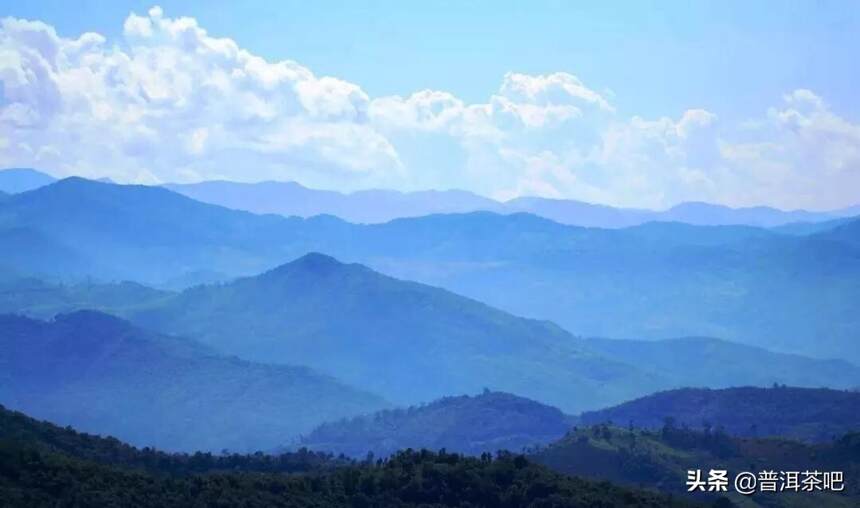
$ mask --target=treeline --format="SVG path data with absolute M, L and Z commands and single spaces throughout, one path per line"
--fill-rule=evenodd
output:
M 837 390 L 822 388 L 804 388 L 773 384 L 772 388 L 742 387 L 720 389 L 686 388 L 659 392 L 606 409 L 583 413 L 580 422 L 590 425 L 613 421 L 623 425 L 630 424 L 638 428 L 659 429 L 669 420 L 679 427 L 685 426 L 706 431 L 719 428 L 732 436 L 745 437 L 783 437 L 813 443 L 826 443 L 860 428 L 860 392 L 853 390 Z
M 55 507 L 358 507 L 548 507 L 680 507 L 693 505 L 686 500 L 560 475 L 519 455 L 504 452 L 469 458 L 453 453 L 405 450 L 385 459 L 350 462 L 324 455 L 302 452 L 272 457 L 261 454 L 214 456 L 206 454 L 176 455 L 149 450 L 138 450 L 113 439 L 90 436 L 36 421 L 0 408 L 0 506 Z M 227 471 L 232 463 L 236 470 Z
M 860 489 L 853 479 L 860 475 L 860 432 L 849 433 L 828 443 L 811 444 L 780 438 L 742 438 L 729 435 L 720 428 L 691 429 L 668 418 L 662 427 L 654 430 L 640 429 L 630 426 L 623 428 L 605 424 L 574 428 L 561 440 L 529 451 L 529 458 L 556 471 L 588 478 L 687 496 L 686 478 L 689 470 L 721 469 L 736 474 L 743 471 L 838 471 L 844 473 L 844 490 L 837 492 L 758 493 L 755 500 L 763 506 L 776 507 L 811 506 L 828 507 L 860 506 Z M 728 497 L 743 506 L 740 495 L 730 491 Z M 698 497 L 716 502 L 712 493 L 705 493 Z

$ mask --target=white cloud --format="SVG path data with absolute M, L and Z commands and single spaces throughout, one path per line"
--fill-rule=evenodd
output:
M 318 77 L 294 61 L 268 62 L 239 48 L 231 39 L 212 37 L 191 18 L 168 18 L 156 7 L 145 16 L 131 14 L 124 23 L 124 41 L 109 47 L 101 36 L 87 33 L 76 39 L 59 37 L 50 25 L 6 18 L 0 32 L 0 76 L 4 85 L 0 114 L 0 136 L 20 141 L 15 147 L 6 146 L 0 155 L 2 165 L 33 165 L 64 173 L 111 177 L 121 181 L 169 181 L 216 172 L 223 177 L 252 181 L 263 177 L 286 178 L 300 174 L 325 184 L 326 175 L 363 175 L 378 179 L 401 172 L 395 149 L 367 123 L 368 96 L 356 85 L 332 77 Z
M 579 199 L 620 205 L 658 207 L 693 199 L 717 201 L 735 205 L 770 204 L 786 207 L 828 208 L 860 202 L 852 190 L 860 187 L 860 125 L 838 115 L 811 90 L 797 90 L 784 95 L 781 104 L 737 126 L 724 125 L 713 112 L 692 108 L 675 118 L 624 117 L 612 106 L 613 93 L 594 90 L 574 75 L 561 72 L 543 75 L 508 73 L 485 102 L 469 104 L 447 91 L 423 90 L 407 96 L 369 97 L 358 85 L 333 77 L 321 77 L 293 60 L 270 62 L 241 48 L 231 39 L 210 36 L 193 18 L 171 18 L 155 6 L 144 15 L 130 14 L 124 23 L 122 40 L 109 42 L 94 32 L 66 39 L 45 23 L 7 18 L 0 25 L 0 166 L 34 166 L 65 174 L 108 176 L 119 181 L 180 181 L 216 178 L 241 180 L 296 179 L 308 185 L 344 189 L 377 186 L 401 188 L 463 188 L 502 198 L 528 194 Z
M 799 207 L 822 208 L 846 206 L 860 202 L 860 124 L 853 123 L 831 111 L 823 99 L 808 90 L 799 89 L 785 95 L 782 106 L 771 108 L 765 119 L 728 140 L 721 142 L 720 149 L 724 162 L 733 174 L 742 202 L 766 201 L 785 208 Z

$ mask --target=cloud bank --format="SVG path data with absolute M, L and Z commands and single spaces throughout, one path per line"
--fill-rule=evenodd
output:
M 220 178 L 240 181 L 297 180 L 307 185 L 344 190 L 373 187 L 402 189 L 461 188 L 498 198 L 535 195 L 639 207 L 663 207 L 687 200 L 706 200 L 738 206 L 764 204 L 787 208 L 825 209 L 857 204 L 860 185 L 860 125 L 833 112 L 824 99 L 809 90 L 791 91 L 742 125 L 723 125 L 717 113 L 692 107 L 677 118 L 643 118 L 619 113 L 609 98 L 570 73 L 529 75 L 512 72 L 504 76 L 497 91 L 482 103 L 467 103 L 447 91 L 425 90 L 406 96 L 369 97 L 358 85 L 335 77 L 319 76 L 293 60 L 270 62 L 243 49 L 230 39 L 213 37 L 192 18 L 169 18 L 156 6 L 145 15 L 131 14 L 124 22 L 122 40 L 108 41 L 96 32 L 65 39 L 44 23 L 6 17 L 0 26 L 0 166 L 40 167 L 60 175 L 105 176 L 121 182 L 185 182 Z

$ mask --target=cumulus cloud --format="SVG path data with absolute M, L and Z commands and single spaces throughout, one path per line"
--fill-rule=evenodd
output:
M 167 18 L 157 6 L 143 16 L 132 14 L 124 22 L 124 41 L 110 46 L 98 34 L 85 34 L 76 39 L 59 37 L 53 28 L 42 23 L 6 18 L 0 26 L 0 75 L 3 85 L 0 136 L 14 141 L 0 155 L 2 165 L 31 165 L 69 174 L 108 176 L 121 181 L 155 182 L 203 178 L 215 175 L 242 180 L 303 176 L 312 179 L 320 175 L 335 175 L 339 178 L 396 175 L 402 170 L 395 149 L 367 123 L 368 96 L 356 85 L 331 77 L 317 77 L 308 69 L 292 61 L 269 62 L 242 49 L 231 39 L 212 37 L 191 18 Z
M 734 205 L 770 204 L 785 207 L 829 208 L 857 203 L 853 190 L 860 187 L 860 125 L 833 113 L 824 99 L 807 89 L 788 92 L 779 104 L 742 126 L 724 125 L 714 112 L 692 108 L 677 117 L 645 118 L 619 114 L 608 95 L 596 91 L 572 74 L 560 72 L 543 75 L 508 73 L 486 101 L 469 104 L 448 91 L 424 90 L 404 96 L 371 97 L 358 85 L 335 77 L 319 76 L 293 60 L 270 61 L 246 51 L 230 39 L 212 36 L 191 17 L 171 18 L 156 6 L 144 14 L 130 14 L 124 22 L 122 39 L 110 42 L 97 33 L 85 33 L 76 38 L 60 37 L 52 27 L 41 22 L 7 18 L 0 21 L 0 166 L 31 166 L 56 172 L 132 182 L 190 181 L 217 178 L 251 181 L 264 179 L 297 180 L 308 185 L 347 190 L 364 187 L 425 188 L 463 188 L 500 198 L 530 195 L 578 199 L 627 206 L 661 207 L 691 199 L 723 202 Z
M 736 199 L 751 202 L 766 200 L 784 208 L 795 207 L 822 208 L 855 204 L 860 200 L 860 124 L 854 123 L 834 113 L 821 97 L 808 90 L 799 89 L 785 95 L 781 106 L 769 109 L 765 119 L 754 123 L 753 127 L 740 132 L 730 140 L 720 141 L 720 152 L 737 189 Z

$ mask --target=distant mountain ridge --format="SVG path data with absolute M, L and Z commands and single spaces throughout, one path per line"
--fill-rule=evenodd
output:
M 166 280 L 188 271 L 187 266 L 217 271 L 255 270 L 270 263 L 259 260 L 261 251 L 268 251 L 271 260 L 279 256 L 275 243 L 293 229 L 294 221 L 272 216 L 266 217 L 201 203 L 159 187 L 117 185 L 73 177 L 30 191 L 14 195 L 0 204 L 0 231 L 14 229 L 30 231 L 76 252 L 83 262 L 73 270 L 63 270 L 75 274 L 86 273 L 110 279 L 126 279 L 132 276 L 141 281 Z M 47 265 L 54 259 L 51 250 L 34 252 L 29 264 Z
M 670 421 L 675 425 L 697 429 L 706 426 L 712 429 L 721 428 L 728 434 L 744 437 L 780 437 L 810 442 L 827 442 L 851 432 L 860 432 L 860 391 L 842 391 L 820 388 L 805 388 L 778 386 L 773 388 L 741 387 L 718 389 L 687 388 L 660 392 L 609 408 L 583 413 L 580 417 L 581 423 L 592 425 L 611 421 L 618 425 L 631 425 L 639 428 L 658 429 Z
M 135 444 L 173 450 L 249 451 L 270 449 L 290 442 L 322 422 L 388 407 L 386 401 L 303 367 L 258 364 L 216 355 L 212 349 L 190 341 L 160 335 L 139 329 L 120 319 L 97 312 L 79 311 L 44 322 L 14 315 L 0 315 L 0 404 L 27 412 L 62 425 L 72 425 L 89 432 L 114 435 Z
M 388 190 L 366 190 L 347 194 L 331 191 L 310 189 L 294 182 L 264 182 L 249 184 L 224 181 L 209 181 L 196 184 L 166 184 L 164 187 L 197 200 L 230 208 L 258 213 L 269 213 L 307 218 L 318 215 L 333 215 L 352 223 L 382 223 L 396 218 L 420 216 L 441 213 L 457 213 L 484 210 L 503 211 L 498 202 L 466 191 L 423 191 L 406 193 Z
M 429 215 L 486 211 L 504 214 L 522 212 L 534 214 L 563 224 L 590 227 L 617 228 L 633 226 L 649 222 L 680 222 L 697 225 L 747 225 L 761 227 L 778 227 L 794 224 L 814 224 L 842 218 L 860 216 L 860 205 L 829 211 L 784 210 L 763 206 L 734 208 L 722 205 L 699 202 L 684 202 L 662 211 L 608 206 L 567 199 L 520 197 L 505 201 L 499 201 L 462 190 L 431 190 L 406 192 L 378 189 L 362 190 L 349 193 L 309 188 L 292 181 L 266 181 L 253 183 L 214 180 L 188 184 L 166 183 L 163 187 L 202 202 L 259 214 L 274 214 L 307 218 L 319 215 L 333 215 L 349 222 L 369 224 L 382 223 L 397 219 Z M 17 193 L 35 189 L 56 182 L 54 177 L 32 169 L 0 169 L 0 192 Z M 101 178 L 96 181 L 111 183 L 109 178 Z
M 369 190 L 350 193 L 311 189 L 294 182 L 274 182 L 244 183 L 224 181 L 206 181 L 194 184 L 166 184 L 165 187 L 200 201 L 255 213 L 272 213 L 286 216 L 311 217 L 315 215 L 333 215 L 354 223 L 381 223 L 396 219 L 436 214 L 486 211 L 505 214 L 523 212 L 534 214 L 564 224 L 591 227 L 616 228 L 632 226 L 654 221 L 679 222 L 697 225 L 748 225 L 760 227 L 774 227 L 792 223 L 815 223 L 843 217 L 860 215 L 860 210 L 856 207 L 824 212 L 797 210 L 785 211 L 766 206 L 736 208 L 700 202 L 685 202 L 662 211 L 614 207 L 566 199 L 555 199 L 535 197 L 521 197 L 506 201 L 498 201 L 460 190 L 403 192 L 387 190 Z
M 686 337 L 651 341 L 589 338 L 584 341 L 589 349 L 613 359 L 635 365 L 644 370 L 662 373 L 675 379 L 677 386 L 721 388 L 736 386 L 752 386 L 765 387 L 775 384 L 809 388 L 827 387 L 847 389 L 860 388 L 860 366 L 841 359 L 812 359 L 798 355 L 771 351 L 757 347 L 704 337 Z

